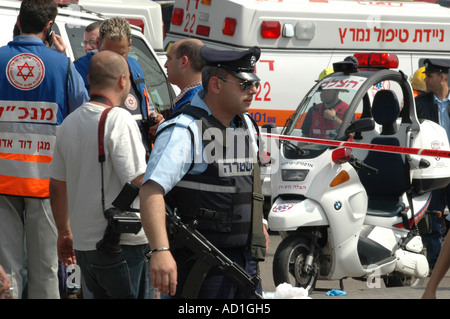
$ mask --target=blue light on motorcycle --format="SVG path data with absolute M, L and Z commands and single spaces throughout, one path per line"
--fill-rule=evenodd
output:
M 305 180 L 306 177 L 309 171 L 309 170 L 286 169 L 282 169 L 281 172 L 282 180 L 285 181 L 301 181 Z

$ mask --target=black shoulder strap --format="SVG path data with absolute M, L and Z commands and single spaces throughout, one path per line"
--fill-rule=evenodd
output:
M 264 145 L 261 134 L 260 135 L 260 130 L 258 125 L 254 119 L 250 114 L 247 113 L 243 116 L 248 116 L 248 117 L 251 121 L 256 131 L 257 136 L 256 139 L 257 146 L 258 150 L 257 159 L 259 165 L 261 165 L 261 158 L 260 149 L 265 147 L 264 146 Z M 245 124 L 245 121 L 244 122 Z

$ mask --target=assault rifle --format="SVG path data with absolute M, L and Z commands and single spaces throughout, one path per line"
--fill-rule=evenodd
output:
M 173 212 L 166 204 L 166 222 L 168 231 L 172 238 L 177 244 L 190 250 L 197 259 L 185 283 L 182 295 L 183 298 L 196 298 L 201 287 L 204 279 L 210 268 L 217 267 L 221 272 L 235 283 L 250 296 L 252 295 L 259 299 L 263 298 L 257 291 L 260 281 L 260 276 L 251 277 L 240 265 L 232 261 L 203 236 L 201 233 L 196 230 L 196 221 L 188 225 L 184 224 L 176 213 L 176 208 Z
M 186 281 L 182 295 L 183 298 L 196 298 L 204 280 L 210 268 L 217 267 L 224 275 L 228 277 L 250 296 L 253 295 L 259 299 L 263 298 L 257 291 L 260 281 L 259 276 L 251 277 L 242 267 L 231 260 L 226 256 L 204 237 L 201 233 L 197 231 L 195 222 L 188 225 L 184 224 L 181 220 L 171 208 L 166 205 L 166 224 L 168 232 L 171 236 L 171 240 L 175 242 L 176 247 L 186 248 L 192 252 L 196 259 L 193 267 Z M 113 206 L 122 211 L 135 212 L 139 212 L 139 210 L 130 208 L 131 204 L 138 195 L 139 191 L 138 187 L 128 182 L 123 188 L 113 203 Z

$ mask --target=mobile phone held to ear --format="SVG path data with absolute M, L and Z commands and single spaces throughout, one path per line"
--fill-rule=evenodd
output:
M 53 24 L 51 24 L 47 30 L 46 37 L 46 39 L 45 39 L 48 44 L 49 47 L 51 47 L 53 43 Z

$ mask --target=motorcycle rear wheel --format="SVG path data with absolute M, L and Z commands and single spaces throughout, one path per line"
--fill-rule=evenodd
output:
M 283 283 L 288 283 L 295 287 L 301 287 L 309 290 L 309 289 L 313 287 L 316 281 L 316 274 L 318 267 L 313 266 L 310 271 L 305 271 L 305 262 L 309 252 L 309 240 L 303 237 L 293 236 L 288 236 L 278 246 L 273 259 L 273 275 L 275 286 L 277 286 Z

